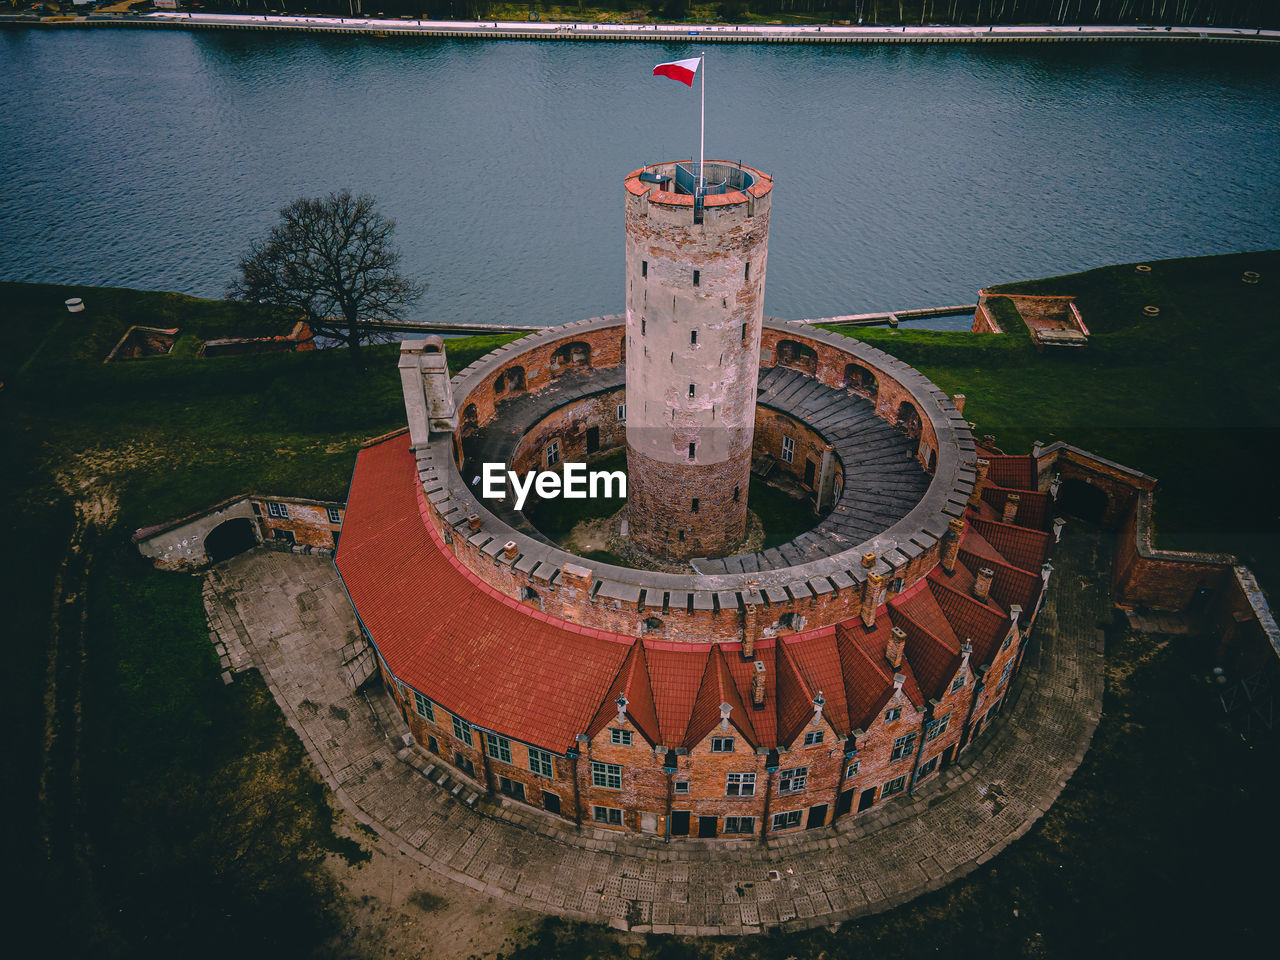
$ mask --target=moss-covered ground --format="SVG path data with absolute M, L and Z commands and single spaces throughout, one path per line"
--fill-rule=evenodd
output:
M 393 346 L 371 348 L 358 366 L 339 351 L 198 360 L 194 338 L 275 332 L 290 319 L 171 294 L 0 283 L 0 457 L 6 546 L 0 588 L 5 618 L 7 690 L 0 709 L 9 741 L 0 755 L 8 813 L 3 826 L 11 883 L 8 943 L 16 956 L 311 956 L 343 920 L 339 893 L 318 864 L 333 853 L 358 861 L 364 852 L 339 834 L 323 790 L 260 681 L 248 674 L 223 687 L 208 639 L 196 579 L 153 572 L 127 542 L 132 530 L 249 490 L 342 499 L 359 442 L 403 424 Z M 1197 647 L 1116 632 L 1111 638 L 1107 713 L 1083 767 L 1041 826 L 990 865 L 952 887 L 847 930 L 719 943 L 656 940 L 635 946 L 649 957 L 921 956 L 943 953 L 992 956 L 1177 955 L 1259 942 L 1278 833 L 1270 821 L 1276 767 L 1222 725 L 1202 678 L 1210 663 Z M 967 415 L 1011 452 L 1061 438 L 1160 477 L 1157 513 L 1161 544 L 1243 549 L 1269 582 L 1276 582 L 1262 541 L 1274 548 L 1277 514 L 1270 492 L 1277 417 L 1275 284 L 1280 276 L 1280 252 L 1155 263 L 1148 275 L 1126 266 L 1018 287 L 1075 294 L 1095 336 L 1079 355 L 1036 354 L 1026 337 L 874 330 L 856 334 L 918 366 L 946 390 L 968 395 Z M 551 922 L 528 932 L 518 957 L 618 956 L 628 947 L 607 932 Z M 102 359 L 131 323 L 181 328 L 186 336 L 170 356 L 103 366 Z M 451 340 L 450 363 L 457 369 L 506 338 Z M 72 316 L 62 304 L 81 295 L 89 309 Z M 1263 275 L 1257 286 L 1239 283 L 1248 268 Z M 1141 315 L 1147 303 L 1161 307 L 1158 321 Z

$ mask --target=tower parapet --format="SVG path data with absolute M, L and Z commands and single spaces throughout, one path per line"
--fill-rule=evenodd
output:
M 718 161 L 705 163 L 707 185 L 702 197 L 694 197 L 698 163 L 666 161 L 636 170 L 625 177 L 627 450 L 629 481 L 628 535 L 645 551 L 668 560 L 719 556 L 731 551 L 745 536 L 768 248 L 768 231 L 772 178 L 753 168 Z

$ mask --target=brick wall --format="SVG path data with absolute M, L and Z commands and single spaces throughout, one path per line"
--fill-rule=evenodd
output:
M 339 505 L 286 499 L 263 499 L 253 498 L 251 502 L 259 524 L 263 541 L 267 543 L 284 543 L 316 549 L 333 550 L 336 545 L 335 537 L 341 530 L 341 518 L 345 508 Z M 331 519 L 331 511 L 337 520 Z
M 559 441 L 560 462 L 586 462 L 617 449 L 625 442 L 625 423 L 617 418 L 617 408 L 625 402 L 625 388 L 618 388 L 559 408 L 530 428 L 516 446 L 511 459 L 510 469 L 520 473 L 547 468 L 546 449 L 551 440 Z M 596 451 L 588 453 L 587 431 L 593 427 L 597 428 L 599 445 Z

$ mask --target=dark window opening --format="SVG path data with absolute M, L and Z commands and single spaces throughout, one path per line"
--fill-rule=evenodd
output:
M 688 396 L 691 398 L 695 397 L 695 385 L 690 383 L 688 390 Z
M 695 330 L 690 332 L 690 341 L 691 345 L 697 345 L 697 331 Z
M 745 281 L 749 282 L 750 278 L 750 272 L 751 266 L 750 262 L 745 263 L 744 278 Z
M 645 335 L 646 329 L 646 319 L 642 317 L 641 324 L 641 330 L 642 336 Z
M 699 513 L 699 498 L 692 498 L 691 513 Z
M 688 446 L 688 457 L 691 461 L 695 459 L 696 447 L 695 443 L 690 442 Z
M 700 271 L 695 269 L 693 272 L 693 284 L 695 287 L 700 286 Z
M 685 538 L 684 534 L 684 530 L 680 530 L 678 533 L 678 541 L 683 542 Z
M 746 342 L 748 338 L 748 325 L 745 321 L 742 325 L 742 329 L 741 338 L 743 342 Z
M 647 273 L 648 265 L 647 260 L 642 260 L 642 278 L 647 277 Z
M 740 496 L 740 488 L 736 485 L 733 492 L 733 502 L 739 502 Z
M 600 447 L 600 432 L 598 426 L 592 426 L 587 429 L 586 434 L 586 450 L 588 454 L 598 451 Z

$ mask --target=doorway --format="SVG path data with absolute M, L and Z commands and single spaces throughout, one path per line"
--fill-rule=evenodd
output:
M 673 811 L 671 815 L 671 836 L 688 836 L 690 832 L 690 818 L 691 816 L 689 811 Z
M 717 835 L 717 817 L 713 816 L 699 816 L 698 821 L 698 838 L 715 838 Z
M 809 808 L 806 824 L 806 829 L 813 829 L 825 826 L 828 804 L 821 804 Z
M 858 807 L 859 812 L 865 811 L 874 805 L 876 792 L 876 788 L 872 787 L 863 791 L 860 797 Z

